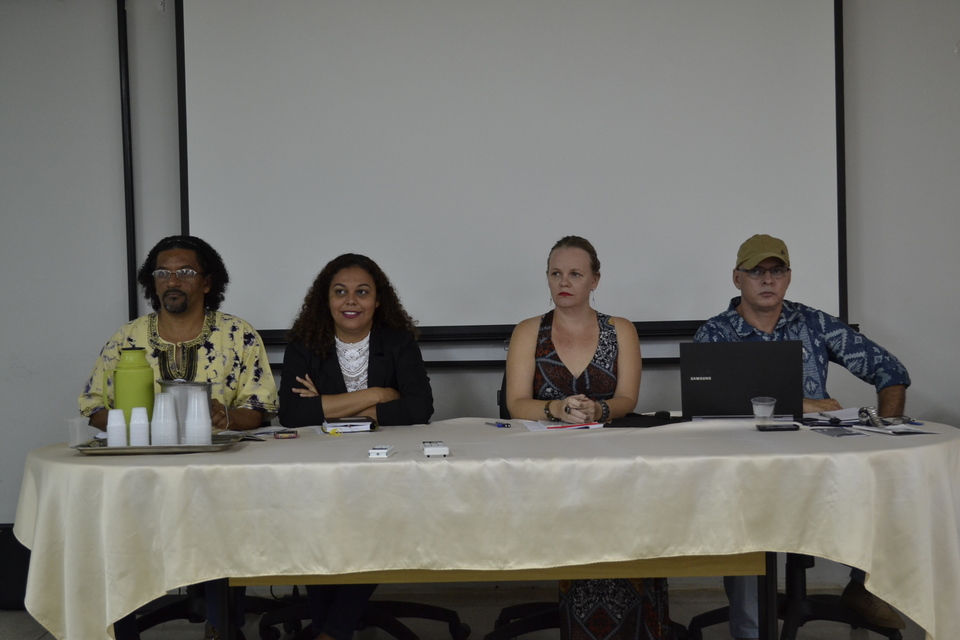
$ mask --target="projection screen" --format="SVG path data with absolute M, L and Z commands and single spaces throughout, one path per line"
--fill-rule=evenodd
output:
M 410 314 L 424 327 L 477 327 L 512 324 L 550 308 L 545 272 L 548 250 L 559 237 L 576 233 L 594 242 L 603 266 L 595 307 L 640 322 L 701 320 L 720 312 L 735 293 L 730 276 L 739 243 L 755 232 L 781 236 L 790 246 L 794 272 L 789 297 L 838 314 L 840 307 L 842 204 L 839 197 L 834 1 L 698 0 L 182 0 L 182 105 L 185 127 L 184 194 L 190 232 L 211 242 L 224 256 L 232 278 L 224 307 L 264 330 L 288 329 L 312 280 L 326 262 L 344 251 L 372 256 L 390 276 Z

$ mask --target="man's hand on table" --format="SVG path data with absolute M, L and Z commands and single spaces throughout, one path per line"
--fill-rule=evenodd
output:
M 821 399 L 816 399 L 804 398 L 803 403 L 803 413 L 816 413 L 841 410 L 843 408 L 839 402 L 833 398 Z

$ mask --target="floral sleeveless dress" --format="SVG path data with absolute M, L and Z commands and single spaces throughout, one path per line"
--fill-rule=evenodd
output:
M 560 581 L 560 627 L 562 640 L 667 640 L 675 638 L 669 616 L 667 579 L 663 578 Z M 616 330 L 609 315 L 597 313 L 600 332 L 598 346 L 593 358 L 585 370 L 576 379 L 559 358 L 552 340 L 553 311 L 549 311 L 541 320 L 535 354 L 534 397 L 543 400 L 561 399 L 570 395 L 583 394 L 593 399 L 611 399 L 616 391 L 618 346 Z

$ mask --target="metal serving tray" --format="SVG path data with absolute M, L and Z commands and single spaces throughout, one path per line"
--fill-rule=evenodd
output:
M 188 444 L 176 445 L 138 446 L 108 447 L 105 439 L 94 439 L 84 444 L 72 447 L 85 455 L 146 455 L 197 453 L 222 451 L 231 447 L 244 438 L 239 435 L 221 436 L 213 435 L 211 445 L 192 445 Z

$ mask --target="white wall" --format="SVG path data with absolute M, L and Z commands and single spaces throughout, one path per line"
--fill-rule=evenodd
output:
M 111 0 L 5 0 L 0 5 L 0 193 L 0 353 L 3 364 L 0 397 L 6 418 L 0 437 L 0 523 L 13 521 L 24 455 L 34 447 L 63 440 L 63 419 L 76 411 L 75 399 L 101 344 L 126 318 L 122 175 L 115 3 Z M 960 1 L 847 0 L 845 8 L 850 319 L 904 360 L 914 378 L 907 411 L 924 418 L 960 425 L 960 410 L 953 403 L 952 362 L 960 353 L 952 334 L 960 285 L 955 277 L 960 259 L 952 249 L 960 234 L 960 121 L 960 58 L 955 51 L 960 35 Z M 142 253 L 160 237 L 179 231 L 173 2 L 158 12 L 156 0 L 128 0 L 138 243 Z M 456 415 L 495 415 L 499 371 L 433 372 L 439 419 Z M 639 409 L 651 410 L 679 407 L 678 375 L 674 368 L 645 371 Z M 871 390 L 840 370 L 831 373 L 831 392 L 850 405 L 873 402 Z M 718 311 L 734 292 L 725 274 L 717 283 Z
M 907 413 L 960 426 L 955 360 L 960 356 L 960 345 L 956 338 L 960 300 L 960 253 L 956 249 L 960 233 L 960 1 L 931 0 L 905 3 L 895 0 L 848 0 L 845 10 L 849 261 L 851 316 L 867 334 L 896 353 L 906 364 L 914 381 L 908 396 Z
M 12 522 L 26 453 L 37 446 L 63 440 L 65 417 L 76 414 L 76 399 L 96 353 L 114 327 L 125 319 L 124 221 L 117 52 L 116 11 L 112 2 L 7 0 L 0 7 L 0 181 L 0 360 L 0 403 L 5 417 L 0 432 L 0 522 Z

